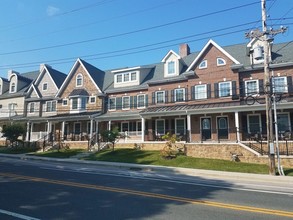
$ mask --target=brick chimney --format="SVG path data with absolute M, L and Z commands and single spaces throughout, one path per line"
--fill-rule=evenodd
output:
M 181 58 L 182 58 L 190 54 L 190 49 L 188 44 L 181 44 L 179 47 L 179 54 Z

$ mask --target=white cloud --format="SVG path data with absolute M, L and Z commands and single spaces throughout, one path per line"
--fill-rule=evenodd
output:
M 60 9 L 53 6 L 48 6 L 46 12 L 47 10 L 47 15 L 49 16 L 53 16 L 57 14 L 60 10 Z

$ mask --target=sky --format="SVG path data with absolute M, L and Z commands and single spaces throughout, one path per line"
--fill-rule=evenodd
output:
M 244 0 L 240 1 L 220 0 L 91 0 L 0 0 L 0 77 L 7 77 L 8 70 L 14 70 L 21 73 L 38 70 L 41 63 L 45 63 L 66 74 L 68 74 L 78 57 L 102 70 L 106 70 L 130 67 L 159 63 L 170 49 L 178 53 L 179 45 L 183 43 L 188 43 L 192 52 L 200 51 L 211 38 L 221 46 L 243 43 L 248 43 L 249 39 L 245 38 L 245 33 L 257 28 L 261 29 L 261 0 Z M 281 25 L 288 27 L 286 33 L 275 36 L 275 43 L 293 41 L 293 0 L 267 0 L 266 4 L 267 12 L 267 24 L 269 28 L 279 29 Z

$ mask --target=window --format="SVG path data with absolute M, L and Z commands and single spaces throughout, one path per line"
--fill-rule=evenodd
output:
M 109 110 L 116 110 L 116 98 L 115 97 L 113 98 L 109 98 L 109 101 L 108 106 Z
M 290 122 L 289 113 L 280 113 L 278 114 L 277 115 L 277 120 L 278 128 L 278 132 L 283 133 L 287 131 L 291 131 L 291 127 Z
M 199 65 L 199 69 L 202 69 L 207 68 L 207 60 L 203 60 Z
M 218 128 L 221 129 L 227 129 L 228 127 L 227 122 L 227 118 L 226 117 L 222 117 L 218 119 Z
M 126 96 L 122 97 L 122 108 L 123 110 L 127 110 L 130 109 L 130 97 L 129 96 Z
M 175 74 L 175 62 L 174 61 L 170 61 L 169 63 L 168 61 L 168 74 Z
M 121 122 L 121 132 L 124 132 L 129 131 L 129 122 Z
M 136 76 L 137 76 L 136 72 L 132 72 L 131 75 L 131 81 L 136 81 Z
M 143 94 L 139 95 L 137 95 L 137 106 L 138 110 L 140 108 L 145 108 L 145 95 Z
M 117 83 L 121 83 L 122 81 L 122 75 L 120 74 L 116 76 L 116 81 Z
M 222 66 L 226 65 L 226 61 L 222 58 L 217 58 L 217 66 Z
M 72 110 L 74 110 L 78 109 L 78 98 L 72 98 Z
M 117 83 L 123 83 L 132 82 L 137 80 L 137 72 L 126 72 L 128 73 L 117 74 L 115 77 L 116 80 L 114 81 Z
M 255 134 L 262 131 L 261 126 L 261 120 L 260 115 L 248 115 L 247 124 L 248 122 L 248 133 Z
M 91 96 L 89 100 L 90 103 L 92 104 L 96 103 L 96 97 L 95 96 Z
M 67 106 L 68 104 L 68 99 L 64 99 L 63 98 L 62 103 L 63 106 Z
M 165 103 L 165 91 L 156 91 L 156 97 L 155 95 L 156 99 L 156 103 L 158 104 L 163 103 Z
M 125 73 L 124 76 L 124 82 L 128 82 L 129 80 L 129 73 Z
M 74 134 L 80 134 L 81 132 L 81 123 L 79 122 L 75 122 L 74 125 Z
M 286 93 L 288 92 L 287 81 L 287 77 L 274 77 L 273 80 L 273 91 L 276 93 Z
M 175 121 L 175 133 L 178 135 L 184 135 L 186 133 L 185 126 L 185 119 L 183 118 L 176 118 Z
M 46 111 L 48 112 L 52 112 L 56 111 L 56 101 L 47 101 L 46 104 Z
M 259 87 L 258 80 L 248 80 L 250 81 L 245 81 L 245 91 L 246 95 L 248 95 L 257 94 L 259 91 Z
M 87 98 L 85 97 L 83 97 L 79 99 L 81 102 L 80 110 L 81 109 L 83 110 L 87 108 L 86 107 Z
M 9 116 L 13 116 L 16 115 L 16 110 L 15 112 L 16 107 L 16 103 L 9 103 L 8 106 L 9 112 Z
M 231 82 L 223 82 L 219 83 L 219 97 L 226 97 L 231 95 Z
M 16 92 L 16 87 L 14 82 L 12 83 L 11 84 L 10 92 L 12 93 Z
M 83 78 L 82 74 L 78 74 L 76 78 L 76 85 L 77 87 L 82 86 L 83 86 Z
M 164 135 L 165 133 L 165 120 L 163 119 L 157 119 L 156 122 L 156 135 Z
M 35 109 L 35 103 L 30 103 L 29 106 L 29 113 L 34 113 Z
M 43 83 L 42 88 L 43 91 L 46 91 L 48 88 L 48 84 L 47 83 Z
M 175 102 L 181 102 L 185 100 L 185 89 L 183 88 L 179 88 L 181 89 L 175 89 L 175 93 L 174 91 L 175 96 L 174 98 Z
M 136 124 L 136 135 L 141 135 L 142 133 L 142 126 L 141 121 L 137 121 Z
M 194 87 L 195 89 L 194 88 L 195 94 L 195 99 L 207 99 L 207 86 L 205 85 L 198 85 Z

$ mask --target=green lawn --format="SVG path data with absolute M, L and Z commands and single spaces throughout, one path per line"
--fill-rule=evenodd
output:
M 76 155 L 87 151 L 83 149 L 62 149 L 58 151 L 56 150 L 52 150 L 44 152 L 39 152 L 32 155 L 36 156 L 48 157 L 57 158 L 69 158 Z
M 211 159 L 197 158 L 189 157 L 182 155 L 177 156 L 177 158 L 167 160 L 162 158 L 159 151 L 145 151 L 130 149 L 115 149 L 115 151 L 110 150 L 98 152 L 87 157 L 82 159 L 89 160 L 105 161 L 114 162 L 120 162 L 131 163 L 144 164 L 155 165 L 168 166 L 190 168 L 203 169 L 223 171 L 238 172 L 250 173 L 267 174 L 268 172 L 268 165 L 246 163 L 238 162 L 234 162 L 225 160 Z M 287 173 L 293 175 L 293 170 Z
M 0 153 L 9 154 L 22 154 L 26 153 L 35 152 L 37 149 L 34 147 L 9 147 L 1 146 L 0 149 Z

